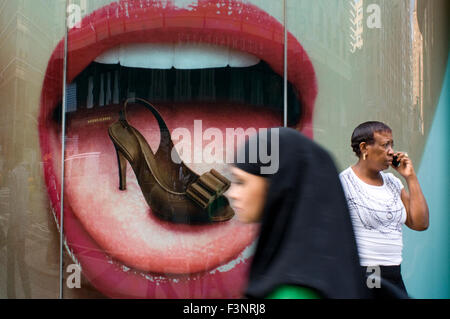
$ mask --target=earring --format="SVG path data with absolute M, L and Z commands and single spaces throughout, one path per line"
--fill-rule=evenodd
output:
M 363 160 L 367 160 L 366 159 L 367 154 L 365 153 L 363 153 Z

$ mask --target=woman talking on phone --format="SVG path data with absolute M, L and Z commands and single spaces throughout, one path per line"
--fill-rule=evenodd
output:
M 383 123 L 375 121 L 369 121 L 361 124 L 354 129 L 351 139 L 351 146 L 358 159 L 357 163 L 343 171 L 340 176 L 349 208 L 357 243 L 361 266 L 365 268 L 366 276 L 376 275 L 372 277 L 375 281 L 378 274 L 379 283 L 374 282 L 373 291 L 376 297 L 388 297 L 407 298 L 407 292 L 401 274 L 402 250 L 402 225 L 404 224 L 411 229 L 419 231 L 427 230 L 429 223 L 429 211 L 411 160 L 406 153 L 393 151 L 394 144 L 391 129 Z M 402 182 L 391 173 L 383 173 L 391 165 L 406 181 L 409 191 L 405 190 Z

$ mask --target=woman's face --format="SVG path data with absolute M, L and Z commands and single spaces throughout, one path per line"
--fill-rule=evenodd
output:
M 362 154 L 366 153 L 366 160 L 369 166 L 375 170 L 380 171 L 388 169 L 392 163 L 394 152 L 393 147 L 394 143 L 393 140 L 392 133 L 388 131 L 381 131 L 379 132 L 374 132 L 373 134 L 374 142 L 371 144 L 365 144 L 362 150 Z
M 243 170 L 233 166 L 231 170 L 233 182 L 228 193 L 229 198 L 232 200 L 232 207 L 234 208 L 237 218 L 244 223 L 255 223 L 260 221 L 265 201 L 268 186 L 268 182 L 266 178 L 248 173 Z

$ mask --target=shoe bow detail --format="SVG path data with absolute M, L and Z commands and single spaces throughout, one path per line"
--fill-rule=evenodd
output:
M 197 181 L 189 185 L 186 192 L 187 196 L 203 209 L 206 209 L 219 196 L 226 192 L 230 186 L 230 181 L 227 179 L 217 171 L 211 168 L 210 172 L 207 172 L 200 176 Z

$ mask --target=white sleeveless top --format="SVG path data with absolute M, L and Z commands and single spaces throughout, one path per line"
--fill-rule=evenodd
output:
M 361 266 L 394 265 L 400 265 L 402 261 L 402 250 L 403 246 L 402 235 L 402 226 L 406 220 L 406 211 L 401 198 L 401 192 L 403 185 L 400 180 L 391 173 L 386 173 L 380 172 L 384 182 L 382 186 L 376 186 L 370 185 L 364 182 L 356 175 L 351 167 L 340 173 L 340 178 L 346 197 L 350 212 L 359 253 Z

